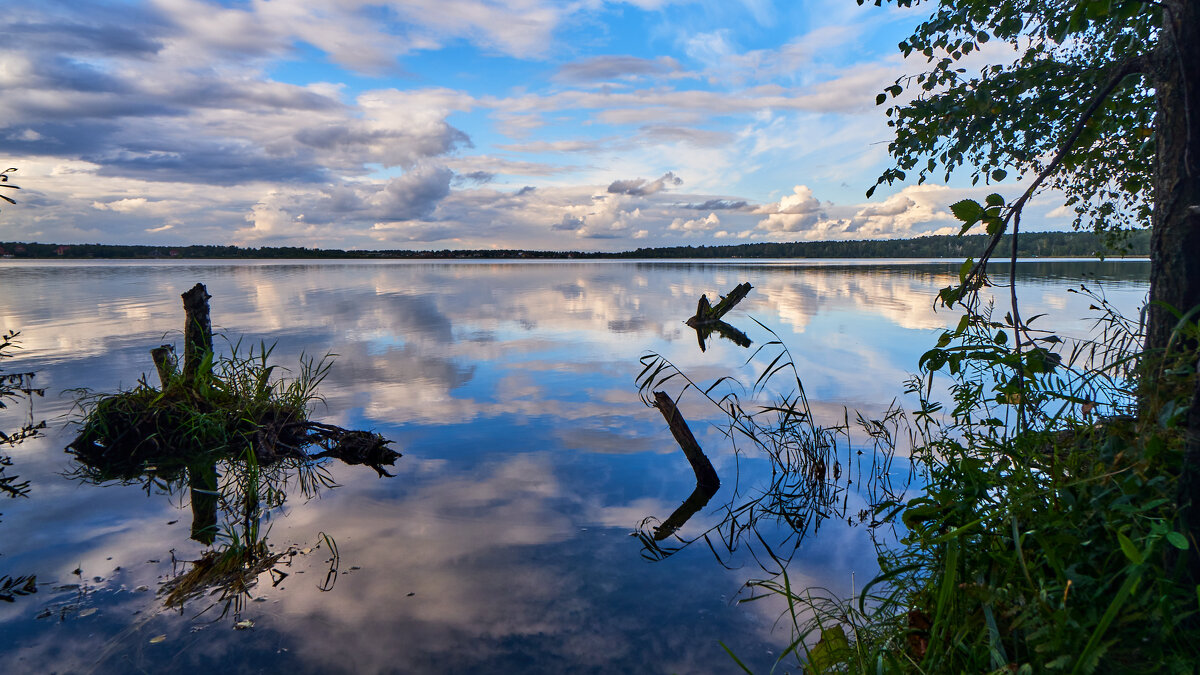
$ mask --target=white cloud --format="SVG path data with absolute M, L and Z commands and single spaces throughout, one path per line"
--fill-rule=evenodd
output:
M 671 231 L 680 232 L 684 234 L 703 233 L 712 231 L 719 227 L 721 223 L 719 218 L 715 212 L 710 212 L 704 219 L 697 219 L 685 220 L 681 218 L 675 218 L 668 227 L 667 229 Z M 719 232 L 716 236 L 720 236 Z
M 145 197 L 131 198 L 121 199 L 105 203 L 105 202 L 96 201 L 92 203 L 92 207 L 99 210 L 107 210 L 122 213 L 128 213 L 136 211 L 146 206 L 148 201 Z
M 778 203 L 765 205 L 754 212 L 768 216 L 759 222 L 757 228 L 773 235 L 802 232 L 814 229 L 817 223 L 825 217 L 820 201 L 815 198 L 811 189 L 804 185 L 795 185 L 792 194 L 783 196 Z
M 654 194 L 671 186 L 680 186 L 684 181 L 672 172 L 668 172 L 652 182 L 642 178 L 613 181 L 607 188 L 607 192 L 611 194 L 621 194 L 635 196 L 645 196 Z

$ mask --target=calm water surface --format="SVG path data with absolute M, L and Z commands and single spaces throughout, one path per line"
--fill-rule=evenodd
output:
M 219 670 L 223 672 L 486 673 L 537 672 L 733 672 L 721 641 L 757 670 L 767 670 L 792 637 L 774 599 L 739 604 L 746 581 L 768 577 L 750 545 L 695 544 L 657 561 L 636 533 L 668 516 L 692 491 L 696 480 L 658 412 L 643 405 L 634 381 L 646 352 L 661 353 L 699 381 L 734 374 L 751 383 L 766 363 L 743 365 L 752 351 L 716 338 L 703 353 L 684 322 L 703 292 L 712 298 L 747 280 L 755 289 L 727 319 L 759 345 L 771 338 L 750 316 L 773 328 L 790 348 L 816 414 L 840 420 L 844 406 L 877 414 L 888 406 L 939 328 L 956 323 L 956 314 L 932 311 L 931 297 L 956 278 L 954 262 L 454 263 L 143 262 L 35 263 L 5 261 L 0 267 L 0 329 L 20 329 L 23 351 L 3 365 L 7 372 L 33 370 L 47 393 L 33 411 L 50 422 L 48 433 L 13 449 L 14 472 L 33 483 L 29 498 L 0 501 L 0 575 L 37 574 L 38 593 L 0 604 L 0 664 L 5 672 L 109 673 Z M 95 485 L 70 478 L 72 387 L 114 392 L 152 371 L 148 349 L 180 339 L 180 294 L 198 281 L 208 285 L 215 327 L 228 336 L 277 343 L 273 362 L 291 367 L 301 354 L 337 353 L 316 419 L 381 432 L 404 454 L 388 479 L 363 466 L 326 465 L 337 486 L 306 496 L 293 481 L 286 505 L 272 511 L 260 530 L 281 562 L 232 604 L 204 593 L 179 609 L 166 607 L 162 585 L 188 570 L 206 547 L 191 539 L 189 495 L 136 485 Z M 1148 262 L 1024 263 L 1022 315 L 1045 313 L 1064 334 L 1087 334 L 1089 299 L 1065 291 L 1085 279 L 1098 279 L 1112 302 L 1132 315 L 1145 297 Z M 848 593 L 876 572 L 868 530 L 832 517 L 801 541 L 773 523 L 762 524 L 766 539 L 794 549 L 790 581 Z M 677 534 L 689 540 L 722 523 L 724 509 L 752 499 L 767 487 L 769 465 L 749 448 L 737 453 L 719 429 L 716 411 L 691 394 L 680 405 L 723 481 L 722 489 Z M 834 510 L 852 516 L 870 501 L 851 490 Z M 5 411 L 3 429 L 19 421 L 24 409 Z M 865 471 L 848 456 L 847 480 Z M 900 479 L 908 472 L 902 458 L 891 469 Z

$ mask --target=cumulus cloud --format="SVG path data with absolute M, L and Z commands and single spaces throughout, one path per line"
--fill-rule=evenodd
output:
M 557 231 L 576 231 L 580 229 L 584 226 L 584 219 L 568 214 L 563 214 L 561 221 L 551 226 L 551 229 Z
M 778 203 L 768 204 L 755 209 L 755 213 L 768 216 L 758 223 L 758 228 L 772 234 L 804 232 L 811 229 L 825 217 L 821 202 L 813 196 L 812 190 L 804 185 L 795 185 L 792 194 L 783 196 Z
M 685 220 L 681 218 L 674 219 L 667 229 L 671 231 L 680 232 L 686 235 L 693 233 L 703 233 L 715 230 L 721 225 L 719 217 L 714 213 L 710 213 L 705 218 Z
M 683 181 L 672 172 L 668 172 L 653 182 L 643 178 L 613 181 L 607 188 L 607 192 L 611 194 L 621 194 L 635 196 L 645 196 L 654 194 L 669 187 L 682 185 Z
M 145 198 L 127 198 L 106 202 L 94 201 L 91 206 L 98 210 L 106 210 L 121 213 L 127 213 L 135 211 L 144 207 L 149 201 Z
M 842 232 L 859 237 L 888 238 L 910 236 L 929 232 L 940 224 L 954 219 L 947 206 L 954 201 L 951 188 L 938 185 L 907 186 L 881 203 L 861 206 L 850 220 L 843 221 Z
M 421 219 L 431 214 L 439 202 L 449 194 L 453 172 L 444 167 L 427 167 L 423 166 L 407 172 L 401 176 L 388 182 L 384 188 L 370 199 L 370 203 L 376 210 L 376 219 L 384 221 L 401 221 Z
M 883 201 L 852 206 L 838 206 L 820 203 L 806 186 L 798 186 L 778 203 L 761 207 L 755 211 L 768 216 L 757 224 L 756 235 L 776 238 L 782 235 L 809 240 L 832 239 L 885 239 L 957 232 L 957 228 L 946 224 L 955 220 L 947 208 L 949 204 L 967 197 L 981 198 L 978 190 L 953 189 L 942 185 L 926 184 L 906 187 Z

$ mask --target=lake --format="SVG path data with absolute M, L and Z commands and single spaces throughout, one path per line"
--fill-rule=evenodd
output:
M 774 332 L 788 348 L 816 417 L 838 423 L 847 408 L 879 416 L 902 392 L 902 381 L 957 313 L 933 309 L 932 297 L 957 279 L 958 261 L 448 262 L 3 261 L 0 265 L 0 330 L 20 330 L 21 350 L 2 364 L 5 372 L 34 371 L 47 396 L 33 402 L 33 416 L 48 421 L 47 433 L 13 448 L 11 472 L 32 483 L 28 498 L 0 500 L 0 575 L 37 575 L 37 592 L 0 605 L 0 664 L 5 672 L 109 673 L 217 670 L 232 673 L 631 673 L 735 672 L 722 643 L 756 671 L 766 671 L 793 637 L 777 598 L 747 602 L 746 582 L 772 576 L 774 564 L 762 547 L 787 556 L 790 582 L 848 596 L 877 571 L 870 529 L 858 521 L 881 474 L 900 495 L 909 466 L 902 456 L 882 464 L 858 436 L 838 453 L 839 476 L 826 478 L 822 505 L 791 504 L 805 519 L 805 530 L 767 515 L 743 530 L 729 527 L 729 514 L 771 491 L 771 463 L 751 445 L 725 437 L 721 412 L 690 390 L 678 404 L 722 481 L 721 489 L 671 536 L 656 542 L 649 536 L 692 492 L 697 480 L 659 412 L 643 403 L 636 380 L 645 354 L 660 354 L 699 383 L 733 375 L 749 386 L 769 364 L 771 349 L 747 360 Z M 323 422 L 379 432 L 403 454 L 385 478 L 369 468 L 330 461 L 322 469 L 333 486 L 315 488 L 284 480 L 285 504 L 269 509 L 257 532 L 275 561 L 249 589 L 223 594 L 201 586 L 180 605 L 168 597 L 208 547 L 192 538 L 190 492 L 145 481 L 99 484 L 83 480 L 65 447 L 74 436 L 73 388 L 112 392 L 155 377 L 149 349 L 183 339 L 180 294 L 199 281 L 209 288 L 214 330 L 245 345 L 274 342 L 273 363 L 294 368 L 301 355 L 337 354 L 313 417 Z M 1022 314 L 1070 335 L 1085 336 L 1094 317 L 1089 298 L 1066 291 L 1085 280 L 1131 317 L 1147 295 L 1148 262 L 1057 261 L 1021 263 Z M 754 342 L 749 349 L 713 335 L 702 352 L 685 323 L 702 293 L 714 300 L 745 281 L 754 289 L 725 319 Z M 2 412 L 0 428 L 11 431 L 30 411 L 23 403 Z M 664 388 L 678 396 L 681 377 Z

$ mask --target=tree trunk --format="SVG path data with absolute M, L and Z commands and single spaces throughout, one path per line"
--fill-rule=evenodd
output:
M 186 384 L 191 385 L 194 381 L 200 367 L 206 356 L 212 352 L 212 337 L 209 302 L 210 297 L 203 284 L 197 283 L 193 288 L 182 294 L 185 313 L 183 378 Z
M 1195 340 L 1170 341 L 1177 322 L 1175 311 L 1185 315 L 1200 304 L 1200 0 L 1162 0 L 1164 23 L 1153 68 L 1157 103 L 1155 130 L 1157 142 L 1151 244 L 1151 271 L 1146 348 L 1152 370 L 1143 378 L 1141 386 L 1151 388 L 1141 394 L 1142 414 L 1151 419 L 1158 415 L 1150 401 L 1161 404 L 1163 396 L 1158 390 L 1169 383 L 1156 381 L 1154 364 L 1159 357 L 1171 356 L 1173 362 L 1196 364 L 1197 345 Z M 1191 409 L 1186 419 L 1185 451 L 1176 497 L 1182 529 L 1191 538 L 1191 549 L 1182 552 L 1191 581 L 1200 581 L 1200 511 L 1200 405 L 1200 385 L 1194 373 L 1190 382 L 1171 383 L 1171 394 L 1190 395 Z M 1175 353 L 1167 355 L 1168 344 Z
M 1163 0 L 1165 22 L 1153 68 L 1157 102 L 1155 132 L 1157 143 L 1157 163 L 1155 169 L 1151 245 L 1151 284 L 1146 347 L 1152 351 L 1166 348 L 1177 319 L 1171 309 L 1183 314 L 1200 304 L 1200 3 L 1196 0 Z

